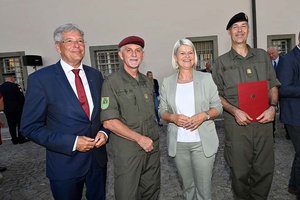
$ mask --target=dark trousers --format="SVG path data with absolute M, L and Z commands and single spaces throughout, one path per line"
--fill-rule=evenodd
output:
M 86 186 L 86 200 L 105 200 L 106 196 L 105 188 L 106 184 L 107 168 L 105 167 L 99 167 L 96 163 L 96 161 L 93 161 L 90 169 L 86 176 L 76 178 L 67 180 L 50 180 L 50 184 L 53 196 L 55 200 L 81 200 L 84 186 L 84 183 Z
M 17 142 L 19 137 L 19 139 L 24 139 L 24 138 L 20 133 L 20 127 L 21 117 L 22 113 L 20 112 L 6 112 L 5 110 L 5 114 L 7 121 L 8 125 L 10 134 L 13 142 Z
M 274 169 L 274 155 L 273 144 L 274 146 L 272 131 L 272 123 L 264 124 L 255 123 L 245 126 L 240 126 L 234 122 L 228 122 L 224 120 L 225 128 L 225 147 L 224 152 L 226 161 L 230 167 L 233 193 L 236 200 L 266 200 L 271 187 Z
M 285 124 L 295 150 L 295 154 L 292 166 L 289 184 L 289 187 L 294 188 L 296 189 L 297 193 L 297 199 L 300 199 L 300 126 L 296 126 Z
M 160 123 L 160 118 L 158 112 L 158 108 L 159 104 L 158 97 L 155 93 L 154 95 L 154 100 L 155 114 L 157 121 L 157 123 Z

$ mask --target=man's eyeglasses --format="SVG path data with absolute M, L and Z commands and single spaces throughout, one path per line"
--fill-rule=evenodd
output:
M 67 45 L 74 45 L 72 44 L 84 45 L 86 42 L 82 39 L 75 40 L 69 39 L 65 39 L 67 40 L 62 40 L 61 43 L 63 43 Z

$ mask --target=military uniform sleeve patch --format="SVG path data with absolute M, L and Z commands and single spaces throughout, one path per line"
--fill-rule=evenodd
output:
M 109 104 L 109 97 L 102 97 L 101 100 L 101 109 L 104 110 L 108 108 Z

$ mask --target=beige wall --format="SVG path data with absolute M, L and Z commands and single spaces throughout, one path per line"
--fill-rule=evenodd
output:
M 0 45 L 0 53 L 18 51 L 25 51 L 26 55 L 34 54 L 41 55 L 45 66 L 57 61 L 59 57 L 54 48 L 52 36 L 54 29 L 59 25 L 70 22 L 78 24 L 86 33 L 87 47 L 84 63 L 90 64 L 90 58 L 88 50 L 89 46 L 117 44 L 123 37 L 130 35 L 138 35 L 144 38 L 146 42 L 145 53 L 145 59 L 141 68 L 142 73 L 151 70 L 160 81 L 166 76 L 174 72 L 171 66 L 171 52 L 175 42 L 184 37 L 196 37 L 218 35 L 218 51 L 221 55 L 230 49 L 230 40 L 225 29 L 228 20 L 235 14 L 242 11 L 248 14 L 252 27 L 251 1 L 231 0 L 224 1 L 216 0 L 191 0 L 187 1 L 171 0 L 129 0 L 121 1 L 111 0 L 107 1 L 101 0 L 53 0 L 49 1 L 43 0 L 0 0 L 0 24 L 1 30 Z M 266 34 L 297 34 L 300 28 L 296 26 L 300 15 L 297 9 L 298 0 L 288 0 L 284 1 L 274 0 L 267 0 L 261 1 L 257 0 L 258 47 L 267 48 Z M 252 33 L 248 41 L 252 46 Z

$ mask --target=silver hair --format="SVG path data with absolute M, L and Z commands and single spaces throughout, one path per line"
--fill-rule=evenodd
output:
M 61 33 L 66 32 L 72 31 L 76 31 L 80 32 L 81 36 L 84 37 L 84 32 L 80 29 L 78 25 L 70 23 L 66 24 L 60 26 L 55 30 L 53 35 L 55 43 L 61 42 L 62 38 Z
M 278 47 L 274 46 L 272 46 L 268 48 L 267 51 L 268 53 L 270 50 L 274 50 L 278 51 Z
M 178 63 L 177 63 L 175 58 L 179 48 L 183 45 L 186 45 L 192 48 L 194 52 L 195 62 L 194 66 L 193 67 L 197 66 L 198 60 L 198 59 L 197 55 L 196 50 L 192 42 L 188 39 L 184 38 L 185 39 L 181 39 L 176 42 L 173 49 L 172 56 L 172 65 L 175 70 L 178 70 L 179 66 L 178 67 Z

